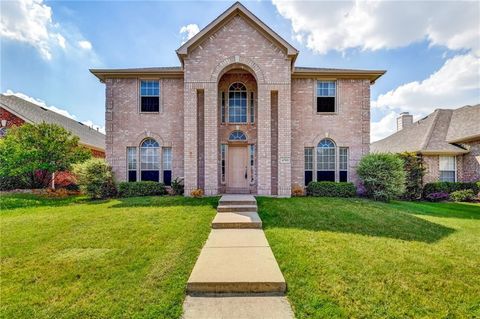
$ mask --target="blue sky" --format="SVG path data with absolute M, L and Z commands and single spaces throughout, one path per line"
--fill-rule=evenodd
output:
M 373 69 L 384 69 L 388 71 L 372 88 L 372 136 L 374 140 L 393 132 L 395 118 L 401 111 L 409 111 L 418 118 L 438 108 L 450 108 L 480 103 L 480 2 L 347 2 L 310 1 L 306 2 L 272 1 L 243 1 L 246 7 L 300 51 L 296 66 L 307 66 Z M 175 52 L 187 35 L 179 32 L 183 26 L 192 25 L 190 29 L 203 28 L 234 2 L 92 1 L 56 1 L 22 0 L 18 1 L 1 2 L 1 71 L 0 90 L 4 92 L 22 94 L 60 112 L 65 111 L 80 121 L 104 126 L 104 85 L 88 72 L 88 68 L 113 68 L 180 65 Z

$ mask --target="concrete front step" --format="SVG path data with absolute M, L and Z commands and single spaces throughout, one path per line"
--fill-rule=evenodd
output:
M 187 286 L 187 292 L 191 294 L 206 293 L 270 293 L 281 294 L 286 291 L 286 283 L 273 254 L 270 247 L 205 247 L 201 252 L 188 281 Z
M 217 207 L 217 211 L 218 213 L 229 212 L 256 212 L 257 210 L 257 206 L 255 205 L 220 205 Z
M 212 223 L 212 228 L 216 229 L 227 228 L 239 229 L 246 228 L 255 228 L 262 229 L 262 222 L 257 212 L 223 212 L 221 213 L 217 213 Z
M 250 195 L 223 195 L 219 202 L 219 205 L 222 206 L 235 205 L 233 206 L 248 205 L 257 205 L 256 200 L 254 196 Z

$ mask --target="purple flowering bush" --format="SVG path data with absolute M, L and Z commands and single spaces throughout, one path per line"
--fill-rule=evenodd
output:
M 431 193 L 426 196 L 426 199 L 433 202 L 444 201 L 449 199 L 449 194 L 446 192 L 437 192 L 435 193 Z

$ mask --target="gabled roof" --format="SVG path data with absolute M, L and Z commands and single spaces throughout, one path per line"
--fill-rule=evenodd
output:
M 234 16 L 239 15 L 255 25 L 263 34 L 278 44 L 285 48 L 287 55 L 292 57 L 293 62 L 298 54 L 298 50 L 280 36 L 264 23 L 245 7 L 240 2 L 236 2 L 219 16 L 193 37 L 176 50 L 178 56 L 183 65 L 183 59 L 188 53 L 190 48 L 194 47 L 205 38 L 217 30 L 227 21 Z
M 39 123 L 43 122 L 53 124 L 58 124 L 80 138 L 80 143 L 91 148 L 103 151 L 105 150 L 105 135 L 90 127 L 72 119 L 52 111 L 13 95 L 8 95 L 0 94 L 0 106 L 28 123 Z
M 473 106 L 466 106 L 455 110 L 447 109 L 438 109 L 426 117 L 381 140 L 371 144 L 371 152 L 390 152 L 395 153 L 407 151 L 425 154 L 461 154 L 469 152 L 460 145 L 454 143 L 475 139 L 480 139 L 480 104 Z

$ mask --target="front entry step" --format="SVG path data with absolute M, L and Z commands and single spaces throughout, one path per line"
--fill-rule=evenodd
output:
M 256 200 L 254 196 L 250 195 L 223 195 L 219 202 L 219 206 L 225 206 L 232 205 L 236 206 L 243 205 L 257 205 Z
M 235 229 L 241 229 L 262 228 L 262 222 L 257 212 L 225 212 L 221 213 L 217 213 L 212 223 L 212 228 L 217 229 L 224 229 L 228 228 Z
M 218 213 L 229 212 L 256 212 L 257 210 L 257 206 L 255 205 L 220 205 L 217 207 L 217 211 Z
M 192 294 L 205 293 L 271 293 L 283 294 L 286 290 L 286 282 L 279 268 L 271 249 L 268 247 L 225 247 L 205 248 L 202 250 L 188 281 L 187 288 L 187 292 Z

